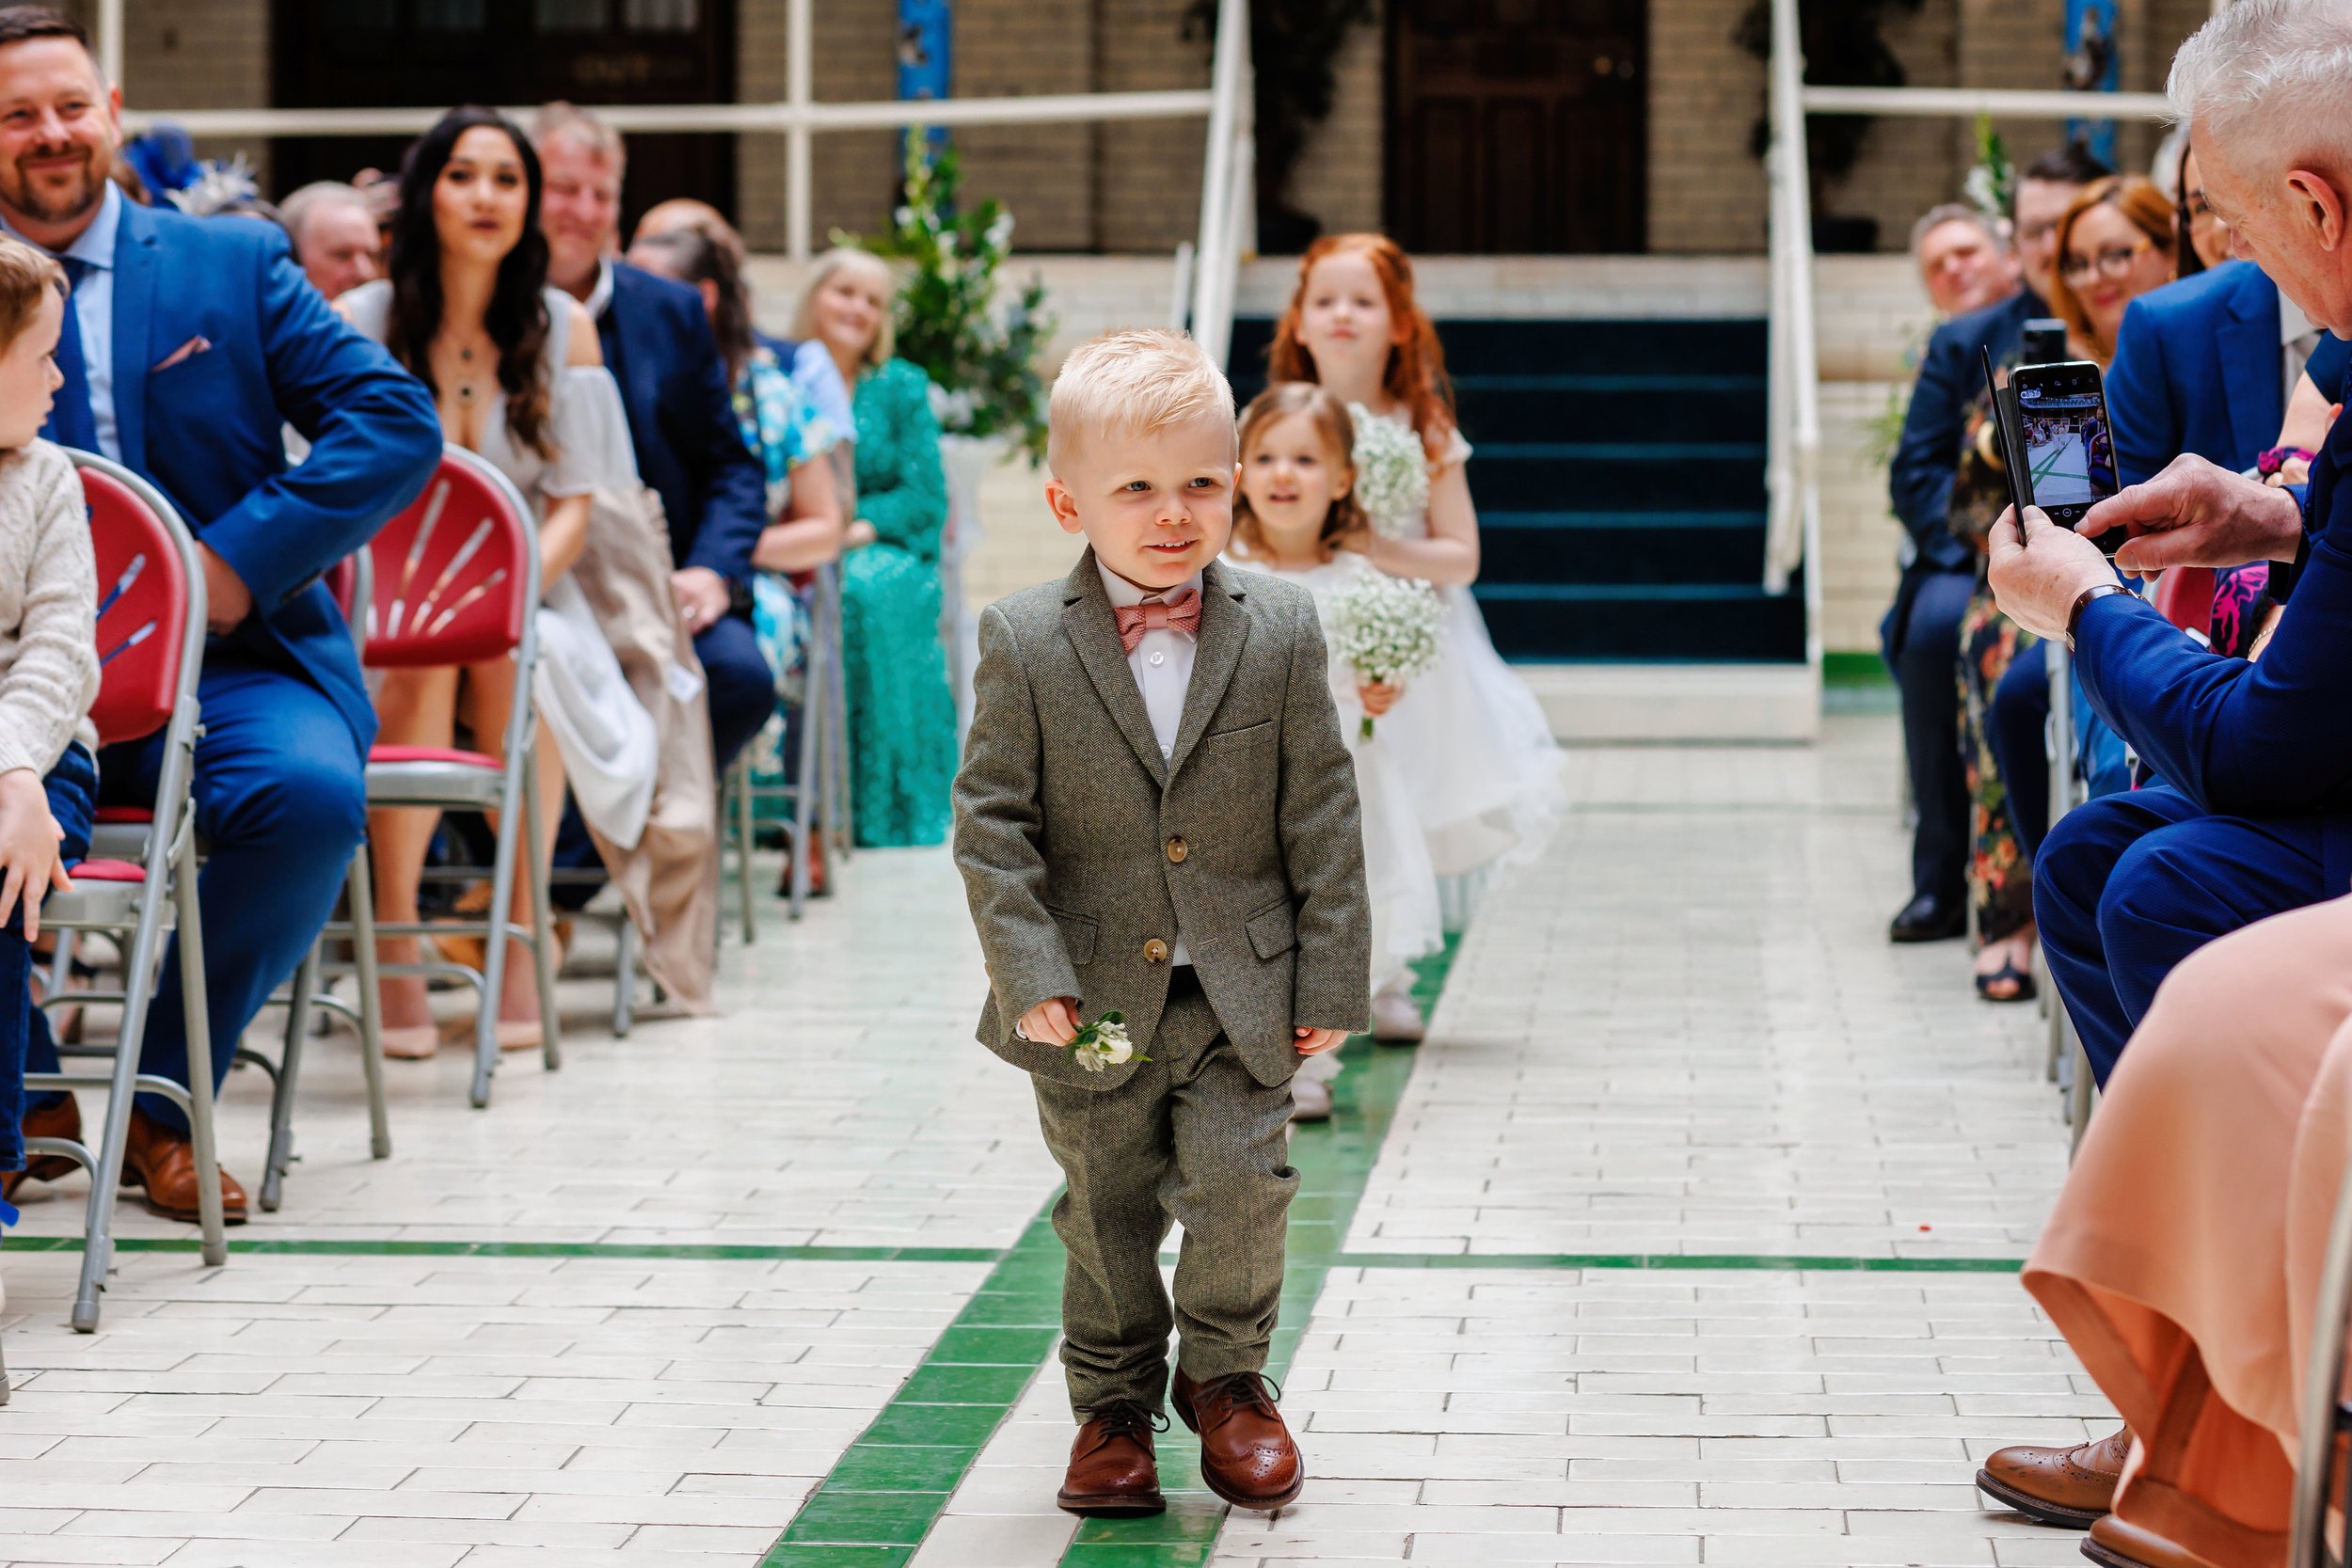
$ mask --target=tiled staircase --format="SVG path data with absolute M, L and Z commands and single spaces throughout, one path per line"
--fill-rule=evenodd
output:
M 1809 734 L 1812 696 L 1801 582 L 1778 596 L 1764 592 L 1766 325 L 1757 319 L 1449 319 L 1439 324 L 1465 433 L 1476 448 L 1469 474 L 1481 522 L 1483 568 L 1475 592 L 1497 646 L 1546 698 L 1561 731 L 1647 738 L 1746 731 L 1736 720 L 1767 689 L 1798 693 L 1754 736 L 1778 738 L 1799 721 Z M 1263 386 L 1270 321 L 1237 322 L 1232 357 L 1236 392 L 1246 399 Z M 1706 708 L 1667 723 L 1656 710 L 1687 693 Z

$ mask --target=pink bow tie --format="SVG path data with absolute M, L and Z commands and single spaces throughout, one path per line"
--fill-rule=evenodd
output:
M 1166 600 L 1149 600 L 1135 606 L 1115 606 L 1114 614 L 1123 650 L 1130 655 L 1136 650 L 1148 630 L 1166 628 L 1197 637 L 1201 616 L 1200 594 L 1189 589 Z

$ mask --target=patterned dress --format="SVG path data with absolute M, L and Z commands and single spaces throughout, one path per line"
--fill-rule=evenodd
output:
M 956 712 L 940 630 L 942 594 L 939 567 L 947 500 L 928 376 L 906 360 L 894 359 L 861 375 L 853 391 L 858 517 L 874 527 L 876 541 L 848 554 L 843 562 L 843 639 L 850 717 L 852 802 L 857 842 L 863 846 L 934 845 L 944 841 L 950 820 L 950 787 L 956 765 Z
M 762 343 L 748 360 L 734 393 L 734 408 L 746 443 L 762 463 L 768 517 L 777 518 L 789 499 L 792 469 L 829 451 L 840 437 L 831 425 L 796 388 L 789 371 L 772 349 Z M 802 641 L 807 622 L 806 607 L 789 580 L 777 573 L 754 572 L 753 617 L 755 635 L 787 708 L 798 710 L 804 671 Z M 779 710 L 752 742 L 750 754 L 755 813 L 761 820 L 784 820 L 791 814 L 776 791 L 796 777 L 787 712 Z

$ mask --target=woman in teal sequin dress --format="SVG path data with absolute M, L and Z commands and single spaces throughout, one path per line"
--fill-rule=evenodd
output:
M 939 844 L 947 832 L 957 742 L 955 705 L 941 638 L 941 542 L 948 507 L 928 377 L 916 366 L 891 355 L 890 310 L 896 286 L 884 263 L 863 251 L 836 250 L 820 261 L 795 330 L 824 344 L 854 391 L 856 511 L 842 565 L 844 660 L 850 714 L 853 814 L 858 844 L 878 847 Z

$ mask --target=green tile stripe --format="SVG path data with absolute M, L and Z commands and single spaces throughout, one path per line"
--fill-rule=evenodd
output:
M 1333 1267 L 1376 1269 L 1742 1271 L 1794 1271 L 1898 1273 L 2018 1274 L 2026 1262 L 2022 1259 L 1951 1257 L 1860 1257 L 1778 1255 L 1630 1254 L 1421 1254 L 1343 1253 L 1331 1261 Z

